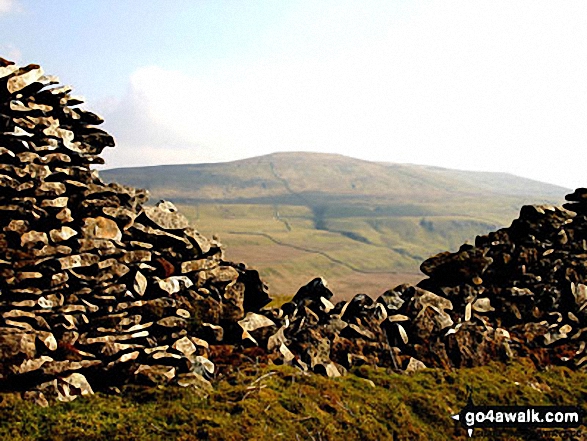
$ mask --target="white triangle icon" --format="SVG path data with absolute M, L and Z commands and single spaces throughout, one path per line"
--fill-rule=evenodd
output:
M 457 415 L 452 415 L 451 418 L 455 420 L 459 421 L 460 417 L 460 414 L 455 414 Z
M 469 437 L 472 437 L 473 431 L 473 430 L 474 429 L 470 428 L 469 427 L 468 432 Z

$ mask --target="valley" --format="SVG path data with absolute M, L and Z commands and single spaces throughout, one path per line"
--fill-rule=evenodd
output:
M 272 296 L 292 296 L 298 288 L 316 276 L 324 276 L 338 299 L 347 299 L 360 292 L 375 297 L 400 283 L 416 283 L 423 278 L 418 265 L 431 255 L 447 250 L 455 251 L 463 242 L 473 243 L 476 236 L 506 226 L 517 216 L 522 205 L 533 203 L 561 204 L 567 189 L 502 173 L 469 172 L 414 165 L 375 163 L 337 155 L 294 152 L 275 154 L 226 163 L 126 168 L 100 171 L 106 180 L 148 189 L 153 203 L 161 199 L 171 200 L 199 231 L 207 237 L 216 236 L 226 246 L 226 259 L 245 262 L 251 267 L 258 269 L 269 287 Z

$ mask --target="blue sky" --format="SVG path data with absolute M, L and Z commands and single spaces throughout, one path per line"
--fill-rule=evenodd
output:
M 471 170 L 502 171 L 568 187 L 587 186 L 584 157 L 587 150 L 587 2 L 442 0 L 418 1 L 260 1 L 0 0 L 0 55 L 22 64 L 39 63 L 86 99 L 86 107 L 106 117 L 104 127 L 114 135 L 118 146 L 104 154 L 109 167 L 234 160 L 279 151 L 312 151 L 337 153 L 369 160 L 423 164 Z

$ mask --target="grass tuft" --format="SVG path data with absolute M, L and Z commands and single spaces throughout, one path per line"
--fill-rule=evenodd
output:
M 401 440 L 418 439 L 441 440 L 466 439 L 466 434 L 450 417 L 465 405 L 470 386 L 476 405 L 579 405 L 587 412 L 587 374 L 558 367 L 538 372 L 529 361 L 521 360 L 511 364 L 494 363 L 483 367 L 456 370 L 428 369 L 408 376 L 380 368 L 365 366 L 356 368 L 347 376 L 335 379 L 305 374 L 290 366 L 248 366 L 217 379 L 212 392 L 206 396 L 195 390 L 176 387 L 149 388 L 136 386 L 126 386 L 120 395 L 97 394 L 68 403 L 54 403 L 47 409 L 21 399 L 17 394 L 4 394 L 0 406 L 0 439 L 23 440 L 168 440 L 327 440 L 352 439 L 371 440 L 394 439 Z M 495 439 L 526 440 L 537 439 L 538 433 L 509 430 Z

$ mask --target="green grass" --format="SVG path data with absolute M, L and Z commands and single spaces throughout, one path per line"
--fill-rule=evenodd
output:
M 47 408 L 41 408 L 14 395 L 4 394 L 0 410 L 0 439 L 23 440 L 241 440 L 355 440 L 398 439 L 448 440 L 466 439 L 464 431 L 449 417 L 461 409 L 466 402 L 468 385 L 472 388 L 475 405 L 579 405 L 587 412 L 587 374 L 557 367 L 543 372 L 536 371 L 531 363 L 522 360 L 509 365 L 495 363 L 484 367 L 452 371 L 429 369 L 410 375 L 394 373 L 381 368 L 361 367 L 342 378 L 330 379 L 315 375 L 305 375 L 299 370 L 285 366 L 248 365 L 220 376 L 214 382 L 213 391 L 204 394 L 200 391 L 175 387 L 148 388 L 128 386 L 118 395 L 97 394 L 68 403 L 57 403 Z M 496 439 L 535 440 L 538 434 L 510 431 L 496 434 Z
M 365 216 L 325 218 L 323 230 L 316 229 L 312 212 L 308 207 L 283 205 L 269 206 L 246 204 L 211 204 L 181 205 L 177 207 L 184 213 L 200 232 L 209 237 L 216 234 L 226 247 L 226 257 L 232 260 L 245 262 L 258 270 L 269 285 L 273 295 L 289 295 L 315 276 L 322 276 L 339 287 L 340 296 L 346 298 L 361 291 L 376 296 L 402 282 L 413 282 L 420 279 L 419 266 L 422 261 L 435 253 L 449 249 L 455 250 L 465 241 L 473 242 L 475 236 L 492 230 L 496 226 L 479 219 L 462 216 L 399 216 L 391 217 Z M 400 276 L 390 278 L 393 273 L 405 275 L 403 280 Z
M 228 201 L 235 202 L 239 199 L 253 201 L 258 204 L 267 204 L 269 199 L 276 201 L 280 199 L 297 200 L 296 204 L 307 205 L 321 201 L 332 202 L 333 196 L 340 200 L 359 202 L 371 204 L 375 201 L 388 205 L 403 206 L 409 212 L 425 203 L 441 207 L 443 202 L 466 199 L 482 203 L 484 199 L 501 200 L 505 197 L 518 198 L 528 196 L 558 198 L 566 189 L 502 173 L 467 172 L 406 164 L 387 164 L 364 161 L 339 155 L 296 152 L 274 154 L 225 163 L 141 167 L 107 170 L 102 172 L 103 177 L 143 188 L 147 188 L 160 195 L 192 202 L 201 201 Z

